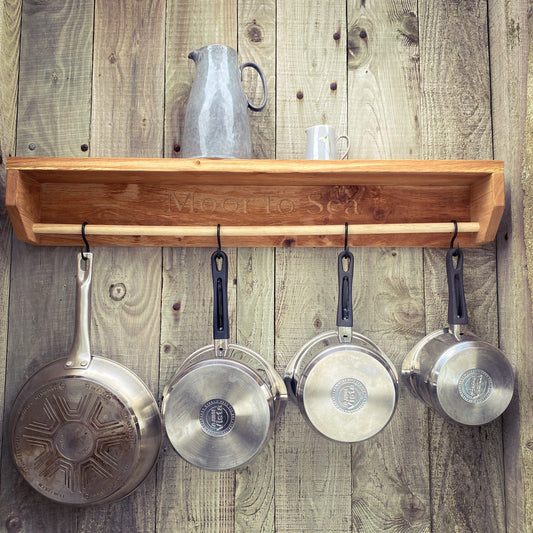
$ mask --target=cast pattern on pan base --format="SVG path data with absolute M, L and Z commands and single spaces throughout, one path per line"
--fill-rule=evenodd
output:
M 135 425 L 129 411 L 118 397 L 96 383 L 81 378 L 56 380 L 39 389 L 21 408 L 14 430 L 13 450 L 16 463 L 30 484 L 47 493 L 58 502 L 73 503 L 81 498 L 90 503 L 115 492 L 125 483 L 135 464 L 137 448 Z

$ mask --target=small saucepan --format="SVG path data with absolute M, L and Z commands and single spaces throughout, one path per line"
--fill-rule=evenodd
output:
M 28 379 L 16 397 L 11 412 L 11 447 L 16 465 L 28 483 L 41 494 L 57 502 L 79 505 L 100 504 L 118 500 L 128 495 L 144 480 L 157 460 L 162 440 L 161 420 L 157 404 L 151 392 L 138 376 L 122 365 L 107 358 L 91 355 L 90 342 L 90 291 L 92 279 L 93 253 L 85 253 L 85 260 L 79 253 L 77 263 L 77 296 L 74 343 L 69 356 L 55 360 L 39 370 Z
M 275 424 L 287 400 L 287 394 L 284 382 L 268 362 L 255 352 L 245 347 L 229 343 L 229 327 L 227 297 L 227 256 L 222 250 L 214 252 L 211 259 L 214 293 L 213 333 L 214 343 L 201 348 L 192 354 L 185 360 L 164 390 L 161 410 L 166 431 L 173 448 L 183 459 L 200 468 L 216 471 L 234 469 L 245 465 L 258 455 L 270 438 Z
M 345 250 L 338 255 L 339 296 L 337 318 L 337 331 L 322 333 L 305 344 L 289 363 L 284 379 L 292 399 L 296 401 L 303 416 L 310 426 L 329 439 L 342 442 L 359 442 L 374 436 L 388 424 L 395 410 L 398 396 L 398 377 L 395 367 L 383 351 L 370 340 L 353 330 L 352 290 L 354 259 L 352 252 Z
M 505 356 L 499 349 L 484 341 L 466 329 L 468 321 L 463 281 L 463 252 L 457 247 L 447 251 L 446 264 L 449 296 L 448 315 L 449 327 L 433 332 L 422 339 L 408 354 L 402 363 L 402 378 L 416 396 L 448 420 L 465 425 L 481 425 L 489 422 L 500 416 L 510 403 L 514 387 L 514 376 L 512 367 Z

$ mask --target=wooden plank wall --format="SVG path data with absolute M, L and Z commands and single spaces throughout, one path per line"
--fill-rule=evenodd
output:
M 18 83 L 20 28 L 21 10 L 22 4 L 20 0 L 0 3 L 0 155 L 0 198 L 5 198 L 5 164 L 7 157 L 15 154 L 17 100 L 18 92 Z M 0 429 L 3 425 L 5 376 L 7 348 L 8 315 L 9 303 L 9 291 L 11 263 L 12 232 L 4 201 L 0 205 Z M 0 431 L 0 450 L 2 449 L 3 431 Z
M 507 204 L 497 241 L 498 253 L 498 271 L 500 338 L 501 348 L 512 357 L 517 371 L 517 385 L 514 399 L 503 418 L 506 513 L 507 531 L 529 531 L 533 526 L 533 430 L 531 422 L 533 414 L 533 362 L 530 351 L 533 340 L 533 318 L 531 266 L 533 248 L 531 207 L 532 189 L 532 170 L 531 137 L 533 130 L 533 103 L 532 99 L 533 79 L 531 45 L 531 2 L 511 1 L 506 3 L 490 2 L 489 7 L 492 83 L 492 100 L 494 132 L 494 156 L 505 161 L 506 191 Z
M 0 12 L 1 134 L 2 161 L 9 152 L 27 156 L 179 157 L 184 110 L 195 71 L 187 53 L 215 41 L 238 49 L 240 62 L 254 61 L 262 67 L 268 80 L 269 102 L 264 111 L 250 114 L 255 158 L 301 158 L 305 150 L 305 128 L 324 122 L 351 138 L 350 159 L 475 159 L 506 158 L 509 207 L 498 244 L 465 252 L 465 282 L 472 330 L 508 351 L 519 375 L 516 399 L 504 418 L 480 428 L 457 427 L 430 412 L 401 385 L 397 413 L 385 430 L 365 443 L 348 445 L 330 442 L 309 430 L 294 404 L 289 405 L 264 453 L 245 468 L 223 473 L 204 472 L 179 459 L 166 438 L 156 467 L 136 493 L 116 504 L 77 509 L 52 503 L 28 487 L 14 467 L 10 455 L 7 423 L 3 424 L 0 490 L 0 530 L 10 532 L 70 531 L 333 532 L 532 532 L 531 455 L 531 364 L 526 351 L 532 335 L 530 292 L 524 295 L 522 278 L 526 256 L 523 235 L 521 153 L 514 148 L 523 138 L 525 64 L 527 60 L 526 0 L 443 2 L 439 0 L 333 0 L 329 2 L 257 0 L 144 0 L 139 2 L 94 0 L 3 1 Z M 158 398 L 186 355 L 211 341 L 210 249 L 95 248 L 92 324 L 93 352 L 121 361 L 140 376 Z M 336 310 L 336 256 L 339 249 L 229 249 L 231 338 L 260 352 L 282 373 L 293 352 L 317 333 L 334 329 Z M 33 248 L 12 239 L 4 212 L 0 212 L 0 406 L 5 423 L 15 395 L 29 375 L 47 362 L 69 351 L 73 330 L 75 248 Z M 355 328 L 381 346 L 397 366 L 417 340 L 446 323 L 445 250 L 354 248 L 356 262 L 354 292 Z M 257 76 L 247 72 L 243 85 L 254 100 L 262 98 Z M 20 76 L 17 69 L 20 31 Z

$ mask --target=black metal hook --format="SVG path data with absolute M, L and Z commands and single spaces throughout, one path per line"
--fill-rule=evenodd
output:
M 88 222 L 83 222 L 81 228 L 81 233 L 86 249 L 81 251 L 82 258 L 85 262 L 87 259 L 83 252 L 90 253 L 90 249 L 88 241 L 85 234 L 85 228 L 87 224 L 88 226 Z
M 348 249 L 348 224 L 349 223 L 345 222 L 345 234 L 344 249 L 345 253 Z
M 217 224 L 217 234 L 218 250 L 219 254 L 221 251 L 221 246 L 220 229 L 220 224 Z
M 454 248 L 454 244 L 458 234 L 458 224 L 456 220 L 455 220 L 450 221 L 454 224 L 454 234 L 451 240 L 450 244 L 450 248 Z

